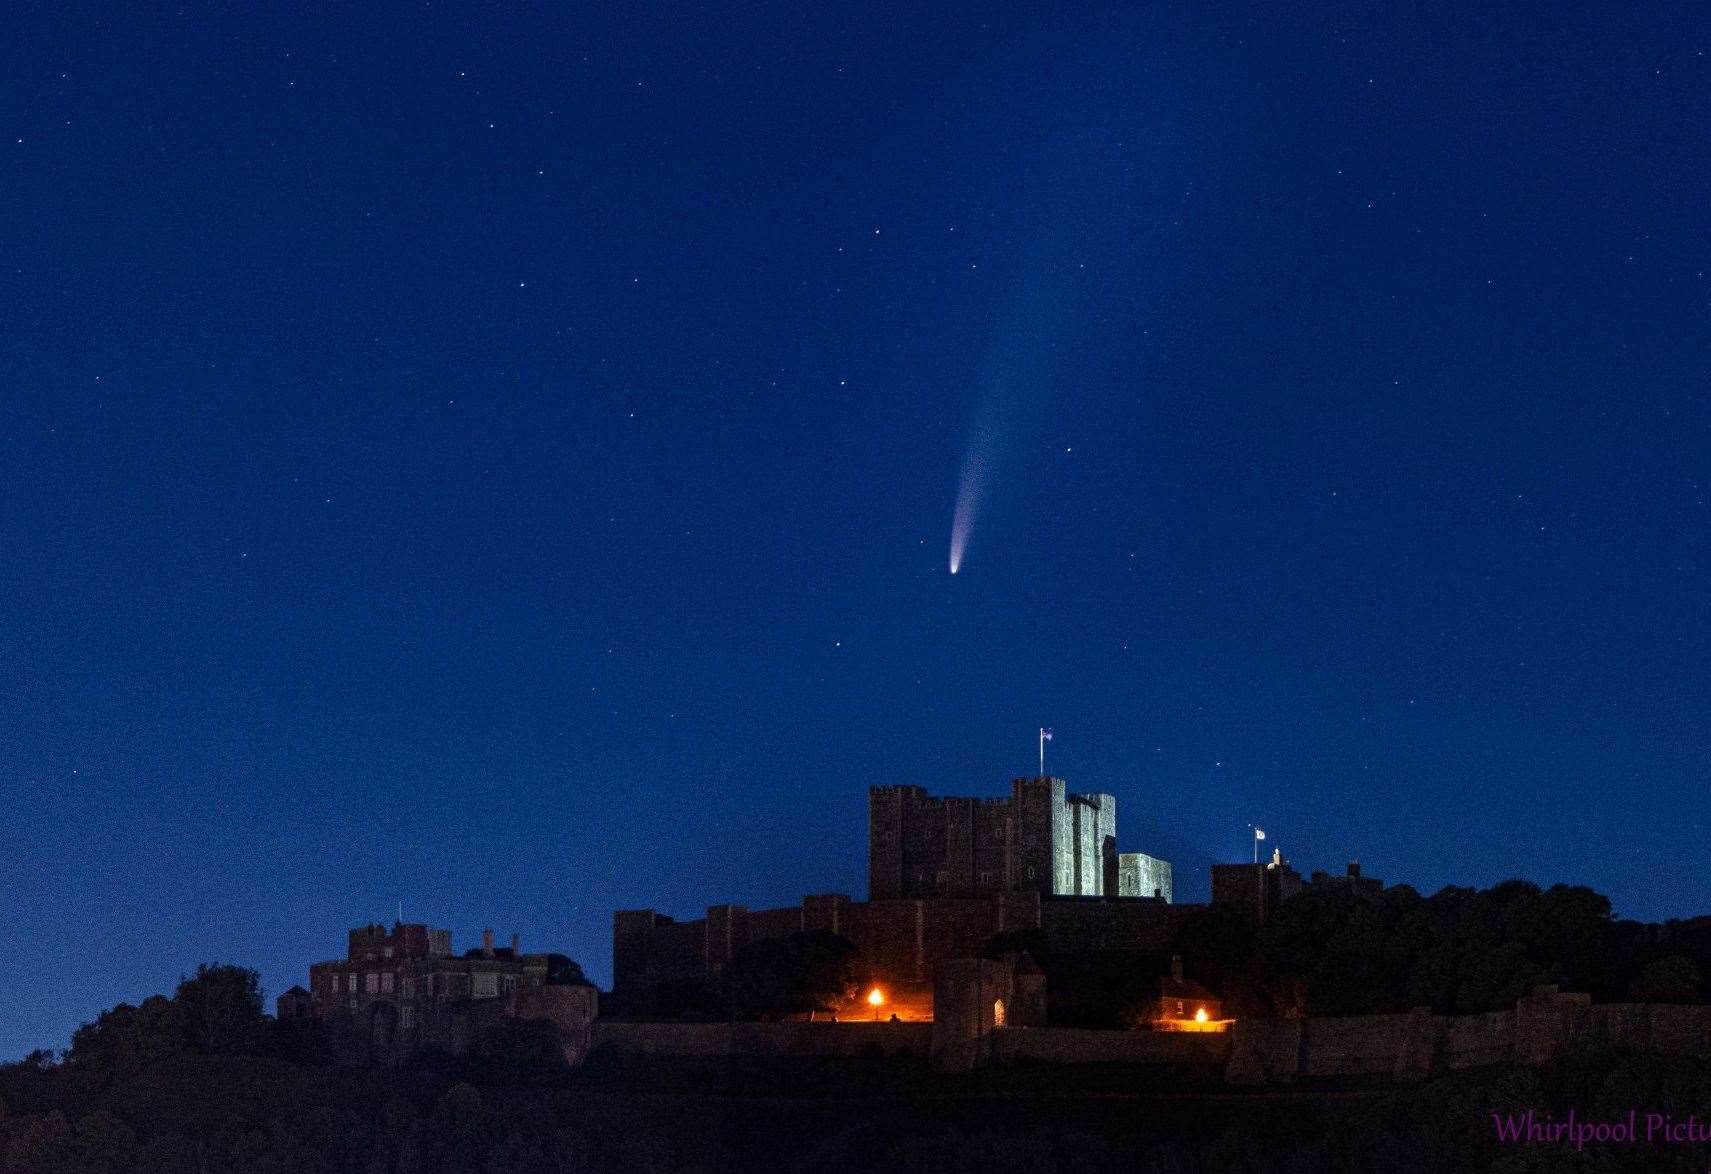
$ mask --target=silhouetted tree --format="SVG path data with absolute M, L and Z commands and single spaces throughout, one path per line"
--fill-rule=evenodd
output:
M 482 1033 L 466 1056 L 467 1069 L 474 1080 L 487 1085 L 520 1085 L 552 1083 L 562 1078 L 569 1070 L 557 1028 L 546 1019 L 523 1020 L 503 1018 Z
M 817 930 L 752 941 L 738 950 L 724 971 L 724 984 L 732 1013 L 741 1018 L 775 1017 L 796 1013 L 829 1011 L 857 994 L 862 980 L 855 945 L 847 939 L 827 931 Z
M 263 1050 L 267 1039 L 267 1029 L 258 976 L 256 970 L 227 965 L 199 965 L 194 976 L 181 980 L 173 999 L 177 1020 L 186 1048 L 201 1054 L 254 1054 Z
M 137 1007 L 121 1003 L 78 1028 L 66 1056 L 66 1062 L 76 1070 L 112 1078 L 130 1075 L 149 1063 L 184 1050 L 187 1042 L 178 1004 L 161 995 L 153 995 Z
M 717 983 L 703 976 L 695 976 L 654 984 L 640 989 L 600 996 L 601 1016 L 627 1017 L 649 1020 L 705 1019 L 725 1017 L 727 1010 L 725 994 Z

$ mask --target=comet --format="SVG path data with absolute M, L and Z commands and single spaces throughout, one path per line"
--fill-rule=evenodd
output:
M 949 573 L 955 576 L 961 568 L 985 486 L 986 461 L 984 452 L 979 451 L 978 433 L 964 459 L 952 521 L 949 555 Z
M 1074 270 L 1055 258 L 1072 251 L 1059 247 L 1061 232 L 1041 233 L 1020 266 L 1007 303 L 997 316 L 996 344 L 985 360 L 985 377 L 980 383 L 960 473 L 951 526 L 948 557 L 949 574 L 956 575 L 963 569 L 976 525 L 997 487 L 997 480 L 1037 415 L 1043 398 L 1053 392 L 1052 365 L 1065 341 L 1065 324 L 1072 319 Z

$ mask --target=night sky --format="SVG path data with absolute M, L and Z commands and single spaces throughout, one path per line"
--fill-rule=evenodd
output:
M 805 891 L 865 895 L 866 786 L 872 782 L 993 796 L 1034 767 L 1038 726 L 1055 729 L 1047 765 L 1073 788 L 1118 796 L 1120 846 L 1173 859 L 1179 900 L 1204 900 L 1208 862 L 1248 859 L 1253 822 L 1303 870 L 1347 864 L 1424 890 L 1510 878 L 1588 883 L 1643 920 L 1708 913 L 1711 440 L 1711 27 L 1700 5 L 1048 5 L 1038 7 L 666 5 L 224 7 L 42 5 L 9 18 L 0 121 L 0 760 L 12 857 L 0 876 L 0 1058 L 55 1045 L 103 1007 L 166 989 L 199 961 L 257 965 L 270 997 L 342 951 L 349 926 L 394 915 L 570 954 L 608 983 L 613 909 L 793 904 Z M 947 573 L 960 485 L 971 502 L 960 573 Z

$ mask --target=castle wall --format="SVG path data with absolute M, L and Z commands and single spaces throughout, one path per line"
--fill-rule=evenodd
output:
M 993 1035 L 993 1058 L 1001 1061 L 1023 1059 L 1055 1063 L 1182 1064 L 1223 1065 L 1232 1047 L 1229 1033 L 1205 1032 L 1106 1031 L 1068 1028 L 1034 1027 L 997 1030 Z
M 614 916 L 613 970 L 615 990 L 640 989 L 663 982 L 707 973 L 706 948 L 707 928 L 705 920 L 677 922 L 648 910 L 618 911 Z
M 1256 921 L 1263 921 L 1265 914 L 1265 897 L 1264 866 L 1257 864 L 1214 864 L 1211 869 L 1211 902 L 1215 905 L 1228 905 L 1241 910 Z
M 1311 1018 L 1306 1021 L 1302 1074 L 1309 1077 L 1392 1073 L 1408 1041 L 1414 1018 L 1408 1014 Z
M 1003 932 L 1042 929 L 1051 948 L 1068 953 L 1118 950 L 1154 954 L 1167 952 L 1176 908 L 1155 900 L 1043 899 L 1037 891 L 1022 891 L 984 897 L 912 899 L 853 902 L 841 895 L 806 896 L 801 906 L 750 912 L 739 906 L 714 906 L 703 920 L 675 922 L 648 911 L 625 911 L 614 918 L 614 989 L 628 991 L 676 979 L 716 975 L 744 943 L 816 928 L 836 932 L 854 942 L 875 977 L 893 982 L 927 982 L 939 960 L 980 955 L 989 939 Z
M 581 1063 L 591 1046 L 594 1025 L 598 1019 L 598 991 L 590 986 L 564 984 L 519 990 L 506 1008 L 508 1014 L 521 1019 L 547 1019 L 557 1028 L 565 1060 L 573 1067 Z
M 843 894 L 805 895 L 801 906 L 802 926 L 804 930 L 821 930 L 844 935 L 844 924 L 847 918 L 850 899 Z
M 1141 853 L 1123 853 L 1117 855 L 1117 895 L 1123 897 L 1152 897 L 1157 893 L 1167 904 L 1173 901 L 1172 867 L 1170 862 Z
M 591 1046 L 636 1054 L 682 1056 L 757 1055 L 861 1055 L 875 1052 L 927 1056 L 932 1038 L 932 1024 L 921 1022 L 634 1023 L 598 1021 L 591 1032 Z
M 933 891 L 941 895 L 956 896 L 972 895 L 974 887 L 974 799 L 948 797 L 943 800 L 944 849 L 942 877 L 936 873 Z
M 972 816 L 973 838 L 973 894 L 982 895 L 1003 892 L 1010 888 L 1010 848 L 1014 821 L 1011 801 L 1002 799 L 976 799 Z
M 1063 847 L 1062 838 L 1054 839 L 1054 821 L 1061 819 L 1062 782 L 1049 779 L 1017 779 L 1012 782 L 1012 815 L 1014 826 L 1009 874 L 1011 891 L 1033 891 L 1045 894 L 1053 893 L 1057 866 L 1053 846 Z
M 941 963 L 936 969 L 934 981 L 934 1011 L 931 1052 L 933 1065 L 943 1071 L 966 1071 L 983 1065 L 991 1059 L 993 1033 L 1004 1018 L 1003 1007 L 1013 999 L 1013 968 L 1002 962 L 979 958 L 955 958 Z
M 1051 868 L 1044 891 L 1054 895 L 1072 895 L 1074 891 L 1073 879 L 1075 866 L 1074 814 L 1066 801 L 1065 789 L 1061 780 L 1051 779 L 1049 783 L 1051 787 L 1049 849 Z
M 1098 866 L 1100 881 L 1100 894 L 1106 896 L 1117 896 L 1116 878 L 1117 860 L 1117 804 L 1114 796 L 1102 795 L 1101 811 L 1099 825 L 1099 843 L 1100 861 Z
M 980 956 L 987 941 L 1000 931 L 1000 908 L 995 900 L 940 900 L 922 903 L 923 920 L 921 950 L 915 971 L 917 978 L 931 978 L 935 962 L 942 959 Z
M 702 956 L 708 972 L 714 975 L 721 974 L 731 959 L 749 940 L 749 922 L 746 908 L 739 905 L 716 905 L 708 908 L 704 926 L 704 941 Z
M 1070 832 L 1070 848 L 1067 876 L 1060 876 L 1060 891 L 1066 895 L 1089 896 L 1104 896 L 1108 853 L 1114 856 L 1116 831 L 1116 805 L 1114 797 L 1106 794 L 1069 795 L 1067 803 Z
M 1242 909 L 1256 922 L 1261 922 L 1285 902 L 1302 890 L 1302 877 L 1287 865 L 1251 864 L 1216 864 L 1212 866 L 1212 904 L 1226 904 Z
M 896 787 L 874 787 L 869 790 L 869 894 L 871 899 L 893 899 L 903 896 L 903 861 L 902 844 L 904 817 L 903 812 L 906 793 L 925 794 L 918 788 Z
M 1568 1034 L 1572 1045 L 1589 1050 L 1630 1050 L 1689 1056 L 1711 1060 L 1711 1005 L 1613 1004 L 1591 1006 L 1572 1020 Z
M 862 958 L 878 973 L 894 981 L 914 981 L 921 978 L 920 949 L 924 925 L 921 902 L 910 900 L 851 903 L 847 908 L 847 927 L 843 932 L 860 950 Z
M 1158 954 L 1167 952 L 1176 918 L 1176 907 L 1154 900 L 1058 900 L 1042 902 L 1040 926 L 1052 950 L 1068 953 L 1102 952 L 1118 950 Z
M 808 926 L 807 921 L 805 898 L 804 905 L 769 910 L 751 911 L 747 914 L 746 937 L 749 941 L 785 936 L 812 928 L 832 930 L 830 925 Z
M 936 894 L 942 889 L 939 875 L 946 865 L 945 813 L 943 800 L 923 797 L 912 803 L 906 803 L 903 828 L 903 883 L 905 895 L 914 896 Z
M 1445 1019 L 1438 1043 L 1446 1066 L 1453 1070 L 1507 1062 L 1513 1051 L 1515 1040 L 1515 1015 L 1511 1010 Z
M 999 895 L 996 899 L 999 911 L 1000 933 L 1041 928 L 1043 899 L 1038 891 L 1018 891 Z

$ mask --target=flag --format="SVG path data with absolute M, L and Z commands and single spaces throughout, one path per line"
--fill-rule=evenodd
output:
M 1265 833 L 1262 829 L 1255 827 L 1254 831 L 1256 840 L 1263 840 L 1266 838 Z
M 1042 741 L 1050 741 L 1053 737 L 1052 732 L 1048 729 L 1042 728 L 1040 734 Z

